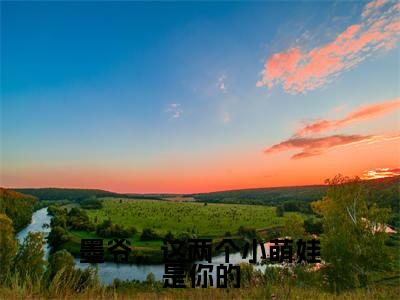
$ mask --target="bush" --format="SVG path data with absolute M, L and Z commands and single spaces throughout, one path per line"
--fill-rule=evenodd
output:
M 280 206 L 277 206 L 276 211 L 276 216 L 278 217 L 282 217 L 284 216 L 284 212 L 285 210 L 283 206 L 282 205 L 278 205 Z
M 309 219 L 304 220 L 304 228 L 307 233 L 316 234 L 320 234 L 323 232 L 322 225 L 322 221 L 321 219 L 307 218 Z
M 66 215 L 60 214 L 62 215 L 55 215 L 51 220 L 50 224 L 52 228 L 57 226 L 66 229 L 67 227 L 67 219 Z
M 76 230 L 80 230 L 91 231 L 95 230 L 95 226 L 90 220 L 86 212 L 83 210 L 73 207 L 68 213 L 67 225 L 71 227 L 72 229 Z
M 149 228 L 144 228 L 141 235 L 140 239 L 143 241 L 149 241 L 156 240 L 160 239 L 160 237 L 153 229 Z
M 52 248 L 52 250 L 57 250 L 59 247 L 61 245 L 69 240 L 69 238 L 67 232 L 64 228 L 59 226 L 54 226 L 56 227 L 52 227 L 52 229 L 47 238 L 49 244 Z
M 128 229 L 125 228 L 121 225 L 116 224 L 112 224 L 112 220 L 105 220 L 105 221 L 97 226 L 96 231 L 97 235 L 101 237 L 110 238 L 126 238 L 133 235 L 137 232 L 136 228 L 132 227 Z
M 240 226 L 238 231 L 240 236 L 251 239 L 257 238 L 257 235 L 256 230 L 257 229 L 248 227 Z
M 171 231 L 167 231 L 169 232 L 164 236 L 164 241 L 169 242 L 170 242 L 174 240 L 174 236 Z
M 83 200 L 80 204 L 82 208 L 89 209 L 101 209 L 102 207 L 102 202 L 94 197 L 90 197 L 90 198 Z
M 155 275 L 151 272 L 147 275 L 145 282 L 146 283 L 150 285 L 154 285 L 154 284 L 156 281 Z
M 74 261 L 74 257 L 66 250 L 65 249 L 58 251 L 49 256 L 48 260 L 49 264 L 46 272 L 48 280 L 52 281 L 55 275 L 59 272 L 63 270 L 65 271 L 69 271 L 73 270 L 75 265 Z

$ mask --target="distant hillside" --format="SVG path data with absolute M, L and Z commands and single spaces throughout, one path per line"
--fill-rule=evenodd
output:
M 30 223 L 32 213 L 34 209 L 34 206 L 38 199 L 34 196 L 28 195 L 4 188 L 0 188 L 0 213 L 4 213 L 13 221 L 13 225 L 16 231 L 21 229 Z
M 378 179 L 368 180 L 363 181 L 366 185 L 372 188 L 389 188 L 395 186 L 397 186 L 398 189 L 400 189 L 400 176 L 395 176 L 393 177 L 382 178 Z
M 126 195 L 122 194 L 115 193 L 107 191 L 95 189 L 80 189 L 58 188 L 20 188 L 18 189 L 13 189 L 16 191 L 34 196 L 42 200 L 67 200 L 79 202 L 80 201 L 92 197 L 127 197 Z
M 127 198 L 152 199 L 160 199 L 159 197 L 151 195 L 135 194 L 124 194 L 116 193 L 108 191 L 96 189 L 81 189 L 59 188 L 19 188 L 13 190 L 27 194 L 37 197 L 41 200 L 49 200 L 53 201 L 62 200 L 68 200 L 72 201 L 77 202 L 93 197 L 100 198 L 104 197 Z
M 364 181 L 368 188 L 369 186 L 369 191 L 368 195 L 370 200 L 377 203 L 379 206 L 384 207 L 391 208 L 394 214 L 400 214 L 400 176 L 395 176 L 397 177 L 386 178 Z M 396 226 L 400 226 L 400 215 L 397 221 Z
M 98 198 L 103 197 L 134 198 L 147 199 L 162 199 L 174 197 L 193 197 L 195 201 L 219 203 L 256 204 L 277 206 L 284 204 L 287 211 L 295 210 L 296 211 L 308 210 L 308 204 L 313 201 L 320 199 L 326 194 L 327 185 L 313 185 L 309 186 L 279 187 L 234 190 L 194 194 L 181 195 L 171 194 L 136 194 L 132 193 L 126 194 L 122 194 L 96 189 L 79 189 L 57 188 L 25 188 L 15 189 L 16 191 L 37 197 L 41 200 L 67 200 L 79 202 L 82 200 L 92 197 Z M 364 181 L 365 185 L 370 189 L 370 197 L 380 201 L 375 201 L 387 207 L 397 209 L 400 203 L 399 194 L 400 175 L 396 177 Z
M 288 200 L 292 201 L 309 202 L 321 199 L 326 193 L 326 186 L 322 185 L 316 185 L 314 186 L 281 187 L 248 189 L 224 191 L 207 193 L 195 194 L 191 195 L 197 201 L 201 201 L 215 203 L 234 203 L 251 204 L 274 205 L 278 205 Z
M 327 185 L 315 185 L 313 186 L 281 187 L 234 190 L 206 193 L 187 195 L 195 198 L 196 201 L 215 203 L 228 203 L 251 204 L 256 204 L 277 206 L 282 205 L 285 211 L 291 211 L 310 212 L 309 203 L 319 199 L 326 195 Z M 369 198 L 383 207 L 389 207 L 395 212 L 399 212 L 400 194 L 400 176 L 395 177 L 363 181 L 369 191 Z

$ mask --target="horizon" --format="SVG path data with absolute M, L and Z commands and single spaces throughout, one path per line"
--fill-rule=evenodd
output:
M 279 186 L 268 186 L 252 188 L 246 188 L 226 190 L 217 190 L 205 192 L 201 192 L 197 193 L 198 192 L 186 193 L 156 193 L 148 192 L 150 193 L 127 192 L 118 192 L 110 190 L 99 189 L 95 188 L 88 188 L 66 187 L 4 187 L 0 187 L 1 188 L 12 190 L 25 189 L 60 189 L 83 190 L 99 190 L 112 193 L 126 195 L 180 195 L 184 196 L 188 195 L 201 194 L 214 193 L 235 191 L 244 190 L 269 189 L 291 188 L 312 187 L 319 187 L 328 186 L 328 183 L 323 183 L 319 184 L 301 185 Z M 400 175 L 396 175 L 392 176 L 388 176 L 379 178 L 365 179 L 359 179 L 366 182 L 371 181 L 389 180 L 391 179 L 400 178 Z
M 188 194 L 247 189 L 318 185 L 340 173 L 350 177 L 358 176 L 363 179 L 386 178 L 400 175 L 400 117 L 399 71 L 400 3 L 384 0 L 365 2 L 294 2 L 290 4 L 275 2 L 158 2 L 1 2 L 1 151 L 0 186 L 17 188 L 53 186 L 63 188 L 101 189 L 118 193 L 160 194 Z

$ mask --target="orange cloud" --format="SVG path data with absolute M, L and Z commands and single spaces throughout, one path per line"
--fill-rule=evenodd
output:
M 309 124 L 302 128 L 297 132 L 297 135 L 302 136 L 309 133 L 314 133 L 341 128 L 349 125 L 350 124 L 374 118 L 388 113 L 400 108 L 400 98 L 389 101 L 374 104 L 360 107 L 354 111 L 350 113 L 345 117 L 341 119 L 335 120 L 319 120 L 313 123 Z
M 310 51 L 304 51 L 298 47 L 292 47 L 285 51 L 274 54 L 266 61 L 263 72 L 263 77 L 255 86 L 260 87 L 265 85 L 270 88 L 277 84 L 281 84 L 286 91 L 292 93 L 304 92 L 315 89 L 327 83 L 344 71 L 349 69 L 357 65 L 379 49 L 391 49 L 395 46 L 400 30 L 400 19 L 399 15 L 400 3 L 396 2 L 390 2 L 383 0 L 377 0 L 369 3 L 365 6 L 362 14 L 360 24 L 355 24 L 350 26 L 343 32 L 338 35 L 334 41 L 318 48 L 313 49 Z
M 361 179 L 367 180 L 380 178 L 384 178 L 398 176 L 400 175 L 400 168 L 376 168 L 378 169 L 370 170 L 366 171 L 362 174 Z
M 264 150 L 264 153 L 269 154 L 299 148 L 303 150 L 290 158 L 294 159 L 299 159 L 322 154 L 328 150 L 336 147 L 341 146 L 365 142 L 369 142 L 374 140 L 379 137 L 370 135 L 366 136 L 360 135 L 331 135 L 333 136 L 321 137 L 294 137 L 280 143 L 272 146 Z

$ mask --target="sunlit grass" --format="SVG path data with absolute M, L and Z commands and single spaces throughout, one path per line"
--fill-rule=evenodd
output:
M 240 226 L 250 227 L 259 229 L 266 228 L 283 224 L 284 218 L 280 217 L 276 217 L 275 208 L 266 206 L 250 205 L 220 204 L 211 204 L 195 203 L 191 202 L 181 203 L 162 201 L 123 199 L 104 199 L 102 210 L 87 210 L 88 214 L 93 222 L 97 218 L 97 224 L 110 217 L 113 223 L 130 227 L 134 227 L 140 232 L 144 228 L 152 228 L 162 235 L 170 231 L 173 233 L 190 232 L 203 237 L 214 237 L 221 236 L 228 232 L 237 232 Z

